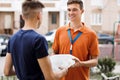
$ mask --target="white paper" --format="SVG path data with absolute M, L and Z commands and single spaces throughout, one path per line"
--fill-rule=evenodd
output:
M 50 56 L 50 60 L 52 64 L 52 67 L 53 71 L 60 71 L 59 67 L 66 68 L 66 69 L 73 65 L 75 62 L 73 59 L 75 57 L 69 54 L 60 54 L 58 55 L 54 55 Z

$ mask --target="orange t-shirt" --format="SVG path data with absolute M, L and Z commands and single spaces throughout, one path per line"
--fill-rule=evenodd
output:
M 78 32 L 82 32 L 81 36 L 73 43 L 72 51 L 72 55 L 80 59 L 80 61 L 85 61 L 89 60 L 89 56 L 97 56 L 99 55 L 98 40 L 98 39 L 95 32 L 89 28 L 85 26 L 84 22 L 83 25 L 79 30 L 78 30 L 74 32 L 74 30 L 69 26 L 70 24 L 67 25 L 59 28 L 56 33 L 53 45 L 52 46 L 52 47 L 54 51 L 59 53 L 60 54 L 69 54 L 70 52 L 70 47 L 71 43 L 68 35 L 68 31 L 66 30 L 70 29 L 71 33 L 72 39 L 74 39 L 78 33 Z M 70 68 L 66 76 L 61 80 L 89 80 L 89 68 L 87 67 L 77 67 L 75 68 Z

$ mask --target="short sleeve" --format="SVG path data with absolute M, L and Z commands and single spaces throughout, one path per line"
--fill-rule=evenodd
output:
M 46 39 L 43 37 L 40 36 L 36 38 L 35 41 L 35 45 L 34 46 L 36 58 L 40 58 L 44 57 L 48 55 L 48 45 Z
M 59 45 L 58 47 L 59 43 L 58 45 L 59 40 L 59 36 L 58 31 L 57 29 L 55 36 L 54 41 L 52 45 L 52 49 L 56 52 L 59 52 Z
M 90 50 L 90 55 L 93 56 L 98 56 L 99 55 L 99 51 L 98 40 L 97 36 L 94 32 L 91 36 L 90 45 L 89 52 Z

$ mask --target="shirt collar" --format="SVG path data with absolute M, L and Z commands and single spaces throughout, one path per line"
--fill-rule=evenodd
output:
M 86 26 L 82 21 L 82 27 L 79 29 L 77 30 L 84 33 L 88 31 L 86 31 Z M 71 29 L 73 28 L 70 27 L 70 23 L 68 23 L 66 29 L 66 30 Z

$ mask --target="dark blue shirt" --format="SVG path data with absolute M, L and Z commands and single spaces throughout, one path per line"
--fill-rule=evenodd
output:
M 42 36 L 36 32 L 32 30 L 20 30 L 15 34 L 13 35 L 9 41 L 8 46 L 8 53 L 11 53 L 13 64 L 14 65 L 17 76 L 19 79 L 20 80 L 44 80 L 44 77 L 42 72 L 39 66 L 37 59 L 42 58 L 46 56 L 48 56 L 48 45 L 46 39 Z

